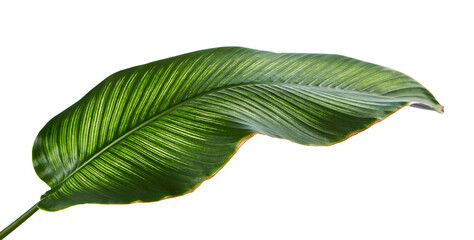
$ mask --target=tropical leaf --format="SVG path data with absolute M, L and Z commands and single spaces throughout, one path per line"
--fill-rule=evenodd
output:
M 275 53 L 235 47 L 226 47 L 199 51 L 154 62 L 120 71 L 108 77 L 80 100 L 48 122 L 35 139 L 33 150 L 33 161 L 36 174 L 52 188 L 42 196 L 37 206 L 43 210 L 53 211 L 84 203 L 115 203 L 150 202 L 187 193 L 212 176 L 228 161 L 242 143 L 254 133 L 262 133 L 273 137 L 287 139 L 304 145 L 330 145 L 344 140 L 407 105 L 414 104 L 441 112 L 442 108 L 429 91 L 407 75 L 391 69 L 339 55 Z

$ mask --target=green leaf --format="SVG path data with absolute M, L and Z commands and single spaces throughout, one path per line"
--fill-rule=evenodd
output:
M 405 74 L 380 66 L 339 55 L 275 53 L 235 47 L 226 47 L 199 51 L 154 62 L 120 71 L 108 77 L 77 102 L 48 122 L 36 138 L 33 149 L 33 161 L 35 170 L 39 177 L 52 188 L 41 197 L 38 207 L 45 210 L 53 211 L 84 203 L 115 203 L 150 202 L 187 193 L 212 176 L 228 161 L 242 143 L 254 133 L 262 133 L 273 137 L 287 139 L 304 145 L 330 145 L 344 140 L 406 105 L 413 104 L 442 112 L 442 107 L 428 90 Z

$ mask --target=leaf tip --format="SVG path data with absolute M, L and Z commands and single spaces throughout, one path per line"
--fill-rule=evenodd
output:
M 436 106 L 432 106 L 421 103 L 417 103 L 413 102 L 409 104 L 412 107 L 423 109 L 429 110 L 433 110 L 439 113 L 443 114 L 444 112 L 444 106 L 442 105 L 437 104 Z

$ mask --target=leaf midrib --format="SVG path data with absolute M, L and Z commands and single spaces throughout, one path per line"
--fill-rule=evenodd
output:
M 261 85 L 269 85 L 282 86 L 303 88 L 320 89 L 331 91 L 351 93 L 355 94 L 381 97 L 389 99 L 395 99 L 381 94 L 370 92 L 361 92 L 353 90 L 348 89 L 334 88 L 321 86 L 294 84 L 296 83 L 280 83 L 276 82 L 264 83 L 246 83 L 230 85 L 206 91 L 185 100 L 180 103 L 173 106 L 135 127 L 131 129 L 115 140 L 108 144 L 95 154 L 87 160 L 71 173 L 64 179 L 53 188 L 49 190 L 46 194 L 42 196 L 43 199 L 54 192 L 61 187 L 62 184 L 64 183 L 76 173 L 86 166 L 89 163 L 95 159 L 103 153 L 133 133 L 153 122 L 162 117 L 194 100 L 198 99 L 204 96 L 223 90 L 227 90 L 232 88 L 236 88 L 244 86 Z

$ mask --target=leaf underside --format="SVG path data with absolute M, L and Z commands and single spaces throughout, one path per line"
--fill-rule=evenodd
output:
M 80 100 L 48 122 L 38 135 L 33 145 L 33 161 L 36 174 L 52 188 L 42 196 L 38 205 L 41 209 L 52 211 L 83 203 L 129 203 L 138 201 L 149 202 L 185 194 L 216 173 L 230 158 L 243 140 L 256 132 L 306 145 L 329 145 L 342 141 L 406 105 L 414 104 L 442 112 L 442 107 L 428 90 L 407 75 L 384 67 L 339 55 L 275 53 L 235 47 L 225 47 L 194 52 L 126 69 L 111 75 L 94 88 Z

